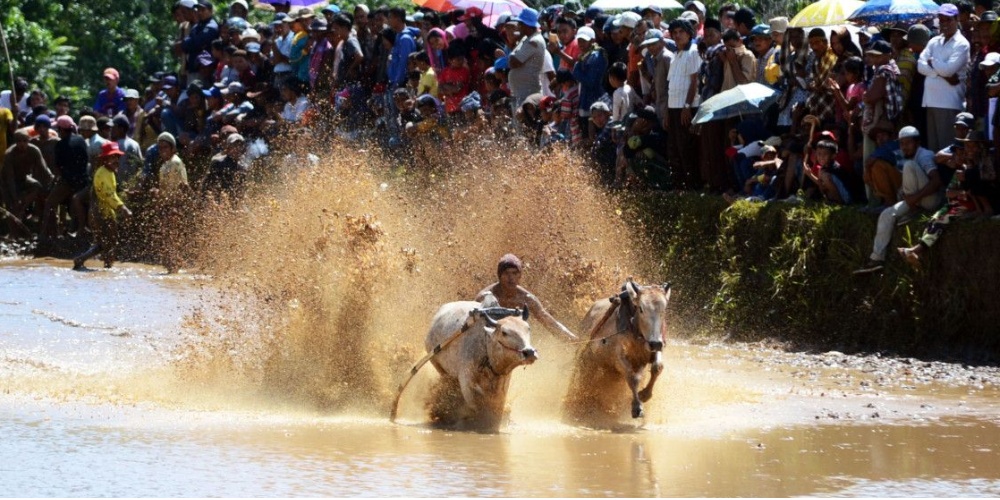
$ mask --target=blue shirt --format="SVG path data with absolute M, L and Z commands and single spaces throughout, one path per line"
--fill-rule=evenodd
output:
M 107 89 L 100 91 L 94 105 L 94 110 L 103 115 L 109 116 L 113 116 L 124 111 L 125 107 L 124 99 L 125 93 L 122 88 L 117 87 L 114 96 L 109 96 Z
M 605 92 L 603 84 L 607 66 L 607 60 L 602 49 L 592 49 L 575 64 L 572 72 L 574 77 L 580 84 L 579 99 L 581 116 L 589 116 L 590 108 Z
M 405 29 L 403 32 L 397 33 L 394 45 L 390 54 L 390 59 L 387 70 L 388 79 L 390 84 L 398 86 L 406 85 L 408 56 L 416 49 L 416 44 L 413 38 Z

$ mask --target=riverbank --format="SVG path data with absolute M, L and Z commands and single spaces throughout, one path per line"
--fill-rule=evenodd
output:
M 673 304 L 683 325 L 678 333 L 683 336 L 720 335 L 737 341 L 778 340 L 791 349 L 876 353 L 982 363 L 1000 361 L 1000 308 L 996 304 L 996 283 L 1000 283 L 999 222 L 986 219 L 960 222 L 949 227 L 920 271 L 914 271 L 892 253 L 884 272 L 858 277 L 851 274 L 870 254 L 877 217 L 861 213 L 854 207 L 834 207 L 820 204 L 738 203 L 730 207 L 720 198 L 690 194 L 647 193 L 630 195 L 619 201 L 631 216 L 641 220 L 661 258 L 665 276 L 676 288 Z M 921 235 L 926 218 L 919 218 L 896 230 L 891 248 L 911 244 Z

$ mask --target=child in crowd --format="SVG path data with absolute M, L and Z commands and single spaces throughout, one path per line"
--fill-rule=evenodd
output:
M 615 89 L 612 100 L 612 122 L 621 122 L 641 101 L 627 81 L 627 66 L 621 62 L 617 62 L 612 64 L 608 72 L 608 80 L 611 86 Z
M 850 204 L 852 200 L 852 195 L 848 187 L 851 182 L 848 178 L 849 174 L 835 158 L 839 149 L 836 143 L 826 138 L 818 142 L 815 148 L 815 162 L 810 166 L 804 169 L 804 174 L 812 184 L 811 188 L 815 188 L 822 197 L 832 203 L 842 205 Z
M 558 101 L 559 111 L 556 117 L 556 121 L 560 126 L 560 133 L 569 138 L 571 146 L 578 147 L 582 141 L 582 132 L 580 128 L 579 113 L 579 87 L 570 70 L 561 69 L 556 72 L 555 80 L 559 91 Z
M 114 261 L 118 242 L 118 216 L 125 217 L 131 216 L 131 212 L 117 194 L 117 184 L 115 175 L 120 163 L 120 159 L 125 153 L 119 149 L 117 142 L 112 141 L 102 145 L 100 154 L 98 158 L 99 167 L 93 173 L 93 185 L 91 208 L 92 227 L 95 233 L 95 244 L 78 256 L 73 259 L 73 270 L 85 270 L 85 261 L 98 253 L 102 254 L 105 268 L 111 268 Z
M 438 98 L 439 94 L 437 77 L 434 69 L 431 65 L 427 52 L 420 51 L 412 54 L 411 56 L 417 69 L 421 74 L 420 78 L 418 82 L 416 91 L 418 95 L 428 94 Z
M 443 97 L 445 113 L 452 119 L 461 112 L 460 105 L 462 100 L 469 92 L 471 73 L 465 62 L 465 56 L 460 50 L 448 50 L 447 55 L 448 66 L 440 72 L 438 79 L 439 91 Z M 453 45 L 453 49 L 458 47 Z

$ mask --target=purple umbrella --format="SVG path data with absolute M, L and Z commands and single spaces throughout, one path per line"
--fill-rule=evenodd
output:
M 287 3 L 294 8 L 302 8 L 300 7 L 312 8 L 329 5 L 329 2 L 324 0 L 256 0 L 256 5 L 266 5 L 270 6 L 275 4 L 280 5 Z

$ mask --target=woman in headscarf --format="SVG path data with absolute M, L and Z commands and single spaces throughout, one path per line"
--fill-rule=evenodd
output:
M 430 60 L 431 67 L 438 73 L 445 67 L 447 63 L 445 57 L 449 44 L 448 38 L 444 30 L 440 28 L 432 28 L 427 36 L 427 46 L 426 51 Z

